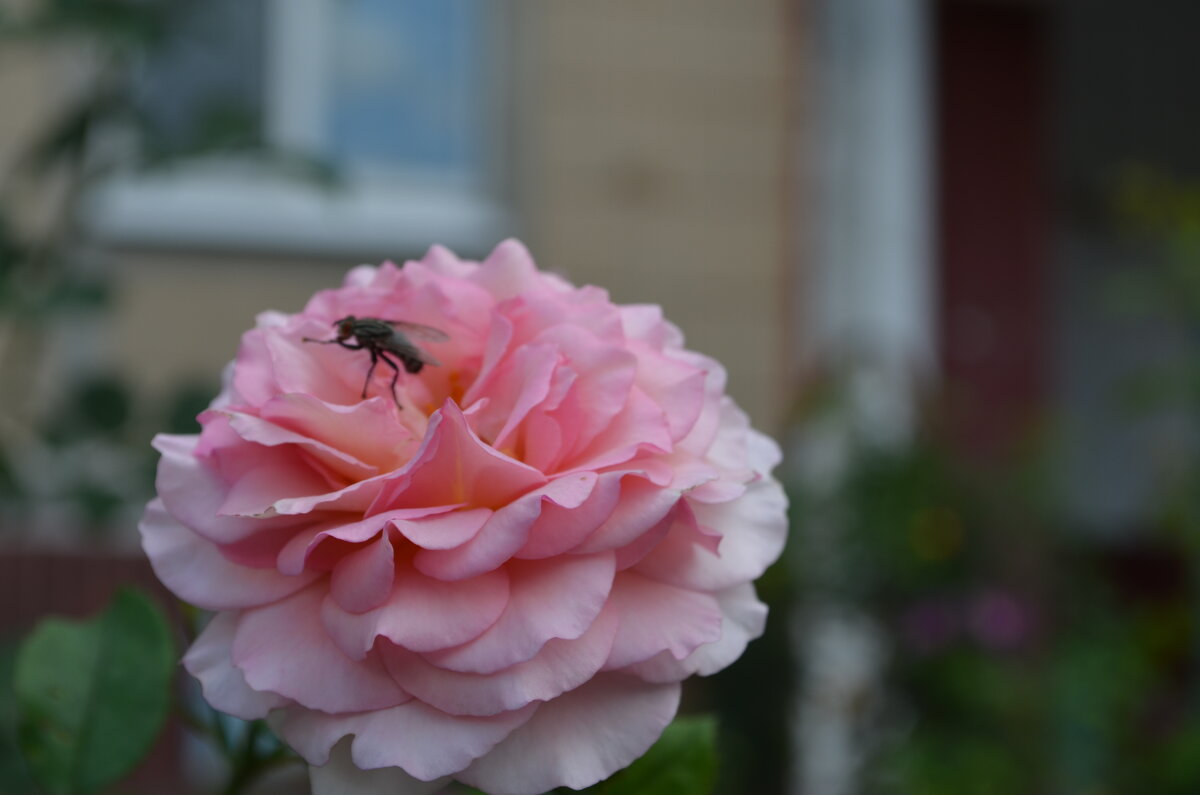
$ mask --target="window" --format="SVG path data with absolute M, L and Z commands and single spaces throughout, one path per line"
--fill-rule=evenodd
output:
M 465 250 L 485 249 L 508 231 L 500 167 L 504 138 L 501 4 L 481 0 L 207 0 L 138 77 L 138 93 L 159 130 L 185 149 L 198 136 L 228 134 L 240 125 L 282 157 L 210 156 L 109 180 L 94 194 L 93 221 L 102 237 L 116 243 L 336 254 L 402 254 L 437 240 Z M 336 179 L 323 183 L 296 163 L 329 163 Z

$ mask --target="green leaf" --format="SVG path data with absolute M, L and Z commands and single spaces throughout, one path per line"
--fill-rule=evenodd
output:
M 30 778 L 25 762 L 18 750 L 16 726 L 17 720 L 15 698 L 11 686 L 14 671 L 16 654 L 16 643 L 4 639 L 0 644 L 0 793 L 30 793 L 36 791 L 36 786 Z
M 716 744 L 717 725 L 714 716 L 678 717 L 664 732 L 661 738 L 643 757 L 598 786 L 595 791 L 600 795 L 704 795 L 711 792 L 715 784 L 717 763 Z
M 18 739 L 32 775 L 51 793 L 90 793 L 102 788 L 128 772 L 150 748 L 166 717 L 176 657 L 168 625 L 160 610 L 146 596 L 123 588 L 103 614 L 87 622 L 45 619 L 23 643 L 18 653 L 14 680 L 18 709 Z

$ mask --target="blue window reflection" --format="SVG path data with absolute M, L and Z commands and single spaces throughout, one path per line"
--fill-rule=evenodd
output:
M 485 159 L 485 35 L 485 5 L 483 0 L 340 0 L 333 5 L 335 23 L 333 65 L 327 118 L 329 155 L 335 160 L 358 166 L 389 165 L 468 176 L 481 174 Z

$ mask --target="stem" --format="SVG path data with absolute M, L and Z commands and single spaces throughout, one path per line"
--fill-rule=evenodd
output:
M 211 730 L 220 748 L 222 753 L 228 757 L 232 757 L 232 750 L 229 743 L 229 739 L 220 715 L 217 711 L 210 708 L 211 720 L 210 724 Z
M 180 722 L 196 734 L 203 735 L 211 733 L 212 729 L 211 725 L 202 719 L 191 709 L 183 703 L 183 699 L 176 698 L 175 715 Z
M 201 631 L 201 611 L 188 603 L 180 600 L 176 603 L 182 620 L 178 623 L 180 630 L 188 647 L 192 645 Z
M 231 761 L 233 765 L 232 776 L 222 795 L 240 795 L 260 776 L 281 765 L 295 761 L 286 747 L 281 745 L 269 754 L 262 756 L 257 755 L 256 747 L 263 725 L 260 720 L 250 723 L 238 753 Z
M 243 791 L 257 773 L 254 755 L 254 745 L 258 736 L 260 723 L 254 722 L 249 724 L 238 754 L 231 759 L 233 766 L 232 777 L 223 795 L 236 795 Z

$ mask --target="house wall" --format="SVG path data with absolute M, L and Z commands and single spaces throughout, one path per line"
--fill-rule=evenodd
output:
M 784 312 L 784 219 L 781 203 L 786 185 L 787 105 L 784 3 L 777 0 L 622 0 L 602 4 L 541 1 L 524 5 L 530 40 L 528 82 L 531 132 L 523 153 L 527 191 L 523 196 L 530 239 L 539 259 L 581 281 L 593 281 L 608 287 L 617 301 L 657 302 L 685 332 L 690 346 L 719 358 L 730 370 L 730 391 L 761 425 L 769 427 L 779 421 L 783 404 Z

